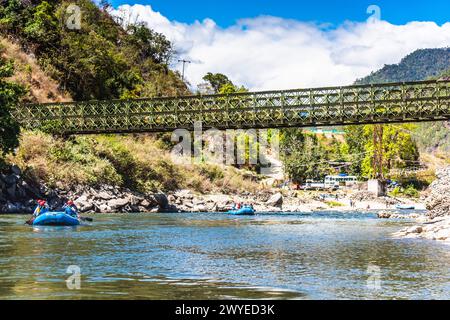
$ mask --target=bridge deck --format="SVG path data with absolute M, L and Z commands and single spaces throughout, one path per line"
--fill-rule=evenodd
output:
M 201 121 L 203 128 L 234 129 L 290 127 L 327 126 L 354 124 L 431 121 L 446 120 L 450 119 L 450 80 L 443 80 L 335 87 L 244 93 L 224 95 L 205 95 L 127 100 L 97 101 L 42 104 L 26 104 L 18 106 L 14 111 L 14 115 L 24 129 L 33 129 L 40 128 L 55 134 L 122 133 L 133 132 L 169 132 L 179 128 L 192 130 L 196 121 Z

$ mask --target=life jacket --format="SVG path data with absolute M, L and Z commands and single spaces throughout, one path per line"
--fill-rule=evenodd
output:
M 76 210 L 71 206 L 69 205 L 68 204 L 65 208 L 65 212 L 67 215 L 76 216 L 77 214 Z

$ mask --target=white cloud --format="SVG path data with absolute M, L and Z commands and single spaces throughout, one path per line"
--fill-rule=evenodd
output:
M 202 76 L 208 72 L 220 72 L 226 74 L 234 83 L 244 85 L 253 90 L 267 90 L 350 84 L 356 79 L 364 76 L 386 64 L 398 63 L 402 57 L 419 48 L 446 47 L 450 45 L 450 23 L 439 26 L 433 22 L 410 22 L 404 25 L 394 25 L 384 21 L 376 21 L 361 23 L 347 22 L 334 29 L 324 28 L 316 24 L 267 16 L 240 20 L 234 25 L 225 29 L 220 28 L 211 18 L 189 24 L 171 21 L 160 13 L 153 11 L 150 5 L 124 5 L 113 11 L 115 15 L 124 16 L 129 21 L 145 21 L 149 27 L 164 34 L 173 42 L 181 57 L 195 61 L 187 67 L 186 76 L 194 87 L 202 81 Z

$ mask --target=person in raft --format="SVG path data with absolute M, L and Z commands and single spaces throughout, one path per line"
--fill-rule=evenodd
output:
M 34 211 L 33 216 L 34 217 L 36 217 L 40 215 L 49 211 L 49 207 L 46 201 L 44 200 L 37 200 L 38 204 Z
M 232 209 L 235 210 L 239 210 L 241 207 L 241 203 L 237 202 L 235 203 L 234 204 Z
M 78 209 L 72 200 L 70 200 L 64 205 L 63 209 L 64 208 L 66 214 L 72 216 L 77 217 L 78 215 Z

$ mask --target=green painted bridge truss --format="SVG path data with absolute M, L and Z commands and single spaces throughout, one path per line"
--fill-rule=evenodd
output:
M 26 104 L 18 106 L 14 111 L 14 115 L 24 129 L 42 129 L 55 134 L 126 133 L 139 132 L 167 132 L 181 128 L 192 130 L 196 121 L 201 121 L 203 128 L 234 129 L 292 127 L 329 126 L 353 124 L 434 121 L 450 119 L 450 80 L 444 80 L 335 87 L 233 94 L 225 95 L 205 95 L 127 100 L 98 101 L 40 104 Z

